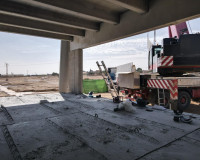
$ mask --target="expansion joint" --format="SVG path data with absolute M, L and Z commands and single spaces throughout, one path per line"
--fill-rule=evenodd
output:
M 12 122 L 14 121 L 12 117 L 8 111 L 7 112 L 6 106 L 5 108 L 2 104 L 1 107 L 1 108 L 8 120 Z
M 1 126 L 1 129 L 5 138 L 11 153 L 14 159 L 15 160 L 22 160 L 22 158 L 18 150 L 16 145 L 15 144 L 13 139 L 6 125 L 2 125 L 4 126 Z

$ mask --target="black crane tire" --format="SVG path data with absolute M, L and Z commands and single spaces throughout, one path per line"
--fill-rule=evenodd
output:
M 178 110 L 183 111 L 189 107 L 191 101 L 191 97 L 190 94 L 186 91 L 179 91 L 178 100 Z

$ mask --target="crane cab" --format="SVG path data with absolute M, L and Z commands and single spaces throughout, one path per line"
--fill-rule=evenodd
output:
M 163 50 L 161 45 L 152 45 L 152 47 L 149 52 L 148 57 L 148 69 L 154 73 L 158 72 L 157 71 L 158 66 L 159 64 L 157 63 L 159 63 L 158 59 L 160 58 L 162 54 L 162 50 Z

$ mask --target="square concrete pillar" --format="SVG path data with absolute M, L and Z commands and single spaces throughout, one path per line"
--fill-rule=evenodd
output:
M 71 93 L 80 94 L 82 93 L 83 83 L 82 85 L 83 77 L 83 73 L 82 75 L 83 69 L 83 54 L 82 49 L 78 49 L 73 51 L 70 51 L 70 42 L 66 41 L 61 41 L 61 48 L 60 65 L 59 84 L 59 92 L 66 93 Z

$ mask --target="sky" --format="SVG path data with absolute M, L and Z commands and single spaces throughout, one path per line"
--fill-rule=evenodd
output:
M 50 39 L 31 36 L 22 35 L 10 33 L 0 32 L 0 74 L 5 74 L 6 70 L 5 63 L 8 63 L 9 67 L 8 68 L 9 74 L 13 73 L 14 74 L 50 74 L 54 72 L 59 72 L 60 50 L 60 40 Z M 147 33 L 115 41 L 83 50 L 83 70 L 87 71 L 91 69 L 93 70 L 97 70 L 96 61 L 104 61 L 107 67 L 115 67 L 119 65 L 128 63 L 133 62 L 136 66 L 136 68 L 140 68 L 147 69 L 148 60 L 147 47 Z M 163 28 L 156 31 L 156 41 L 159 45 L 162 43 L 162 39 L 168 37 L 168 32 L 167 28 Z M 200 18 L 197 19 L 191 20 L 190 19 L 189 24 L 191 27 L 192 33 L 200 32 Z M 153 32 L 149 32 L 149 36 L 151 41 L 153 42 Z

